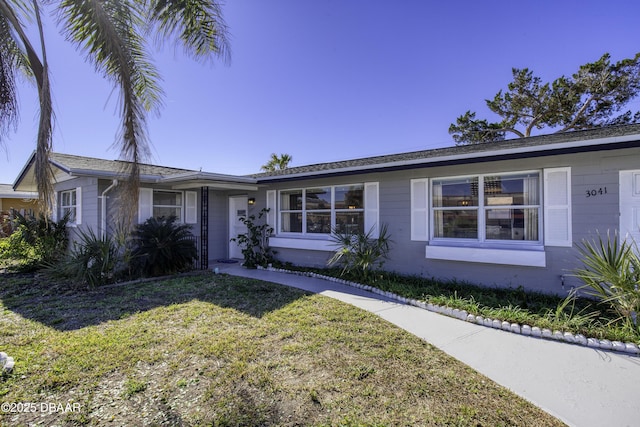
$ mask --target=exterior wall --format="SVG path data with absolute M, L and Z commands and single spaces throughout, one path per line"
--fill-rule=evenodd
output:
M 226 259 L 228 255 L 229 230 L 228 223 L 228 196 L 226 192 L 220 191 L 215 191 L 209 190 L 209 260 L 212 261 L 218 259 Z
M 10 213 L 11 210 L 14 209 L 22 213 L 32 213 L 36 215 L 39 211 L 37 201 L 37 199 L 6 198 L 0 198 L 0 212 L 5 212 Z
M 617 229 L 619 225 L 619 170 L 640 169 L 640 147 L 592 153 L 568 154 L 533 158 L 406 170 L 275 183 L 258 193 L 256 206 L 265 207 L 266 191 L 325 185 L 339 185 L 360 182 L 379 182 L 379 214 L 381 223 L 386 223 L 393 243 L 391 258 L 385 264 L 384 269 L 415 275 L 445 279 L 455 279 L 488 286 L 511 287 L 522 286 L 529 289 L 549 293 L 564 294 L 573 286 L 580 286 L 579 282 L 571 276 L 572 271 L 581 265 L 576 247 L 580 242 Z M 539 170 L 557 167 L 571 167 L 572 232 L 574 247 L 544 247 L 546 267 L 529 267 L 470 262 L 427 259 L 424 251 L 429 242 L 411 241 L 411 179 L 432 178 Z M 301 265 L 324 266 L 331 252 L 277 248 L 277 259 Z M 544 216 L 544 207 L 540 210 Z
M 77 238 L 77 232 L 79 229 L 88 230 L 90 229 L 97 233 L 99 221 L 98 212 L 98 182 L 97 178 L 81 177 L 67 180 L 55 184 L 56 197 L 58 201 L 57 210 L 59 205 L 58 197 L 60 192 L 77 188 L 81 188 L 81 202 L 79 207 L 81 214 L 81 224 L 77 226 L 75 225 L 69 227 L 69 233 L 72 241 Z M 57 218 L 60 218 L 59 212 L 56 212 Z

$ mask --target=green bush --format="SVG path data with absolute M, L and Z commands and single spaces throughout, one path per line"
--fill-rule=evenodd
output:
M 631 240 L 620 240 L 616 232 L 612 237 L 608 233 L 606 241 L 600 235 L 597 241 L 584 241 L 579 248 L 584 268 L 579 269 L 574 273 L 586 284 L 580 289 L 588 295 L 596 298 L 607 304 L 624 320 L 637 326 L 636 315 L 640 309 L 640 259 L 638 255 L 638 248 L 635 242 Z
M 176 224 L 176 216 L 165 218 L 150 218 L 142 224 L 138 224 L 132 233 L 132 240 L 131 261 L 133 265 L 133 270 L 145 276 L 155 277 L 190 270 L 197 257 L 197 249 L 189 225 L 183 224 Z
M 337 248 L 328 262 L 328 266 L 339 265 L 342 267 L 342 275 L 351 273 L 355 274 L 356 278 L 367 281 L 369 280 L 372 272 L 379 271 L 387 258 L 390 250 L 391 242 L 386 223 L 380 227 L 379 236 L 376 238 L 372 238 L 373 228 L 366 233 L 358 231 L 357 232 L 337 233 L 335 230 L 331 235 L 331 239 Z
M 31 216 L 24 216 L 14 210 L 16 230 L 8 239 L 8 249 L 4 253 L 3 257 L 13 259 L 19 262 L 21 270 L 34 270 L 55 262 L 65 256 L 68 246 L 67 225 L 69 221 L 69 215 L 65 216 L 57 222 L 40 214 L 38 218 Z
M 268 240 L 274 229 L 265 222 L 261 220 L 265 214 L 270 210 L 264 207 L 259 213 L 257 219 L 254 214 L 239 220 L 247 226 L 247 233 L 241 234 L 230 240 L 237 242 L 241 248 L 244 260 L 243 265 L 247 268 L 255 268 L 258 266 L 266 267 L 275 261 L 275 252 L 268 246 Z
M 90 288 L 112 282 L 117 274 L 116 268 L 119 264 L 120 247 L 110 236 L 97 237 L 91 229 L 87 231 L 78 231 L 79 240 L 75 241 L 69 255 L 63 260 L 47 266 L 46 272 L 54 277 L 72 280 L 75 285 L 86 285 Z

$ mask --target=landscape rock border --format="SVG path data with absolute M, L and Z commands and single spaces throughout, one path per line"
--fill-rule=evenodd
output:
M 581 334 L 574 334 L 570 332 L 553 330 L 514 323 L 488 318 L 482 316 L 471 314 L 464 310 L 455 309 L 445 306 L 441 306 L 401 296 L 389 291 L 384 291 L 372 286 L 311 272 L 303 272 L 278 268 L 257 266 L 258 269 L 316 278 L 338 283 L 364 290 L 392 299 L 401 303 L 406 304 L 482 326 L 531 337 L 550 340 L 597 349 L 617 352 L 640 357 L 640 349 L 638 345 L 633 343 L 586 337 Z

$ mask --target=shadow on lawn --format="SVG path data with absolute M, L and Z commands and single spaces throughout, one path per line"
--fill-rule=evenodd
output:
M 91 291 L 70 290 L 67 286 L 49 284 L 46 278 L 36 275 L 24 275 L 0 274 L 0 300 L 3 306 L 25 318 L 33 320 L 60 331 L 68 331 L 123 318 L 133 314 L 165 306 L 197 300 L 210 303 L 220 307 L 234 309 L 258 318 L 267 313 L 285 306 L 309 293 L 289 287 L 247 278 L 207 273 L 142 282 L 135 282 L 101 287 Z

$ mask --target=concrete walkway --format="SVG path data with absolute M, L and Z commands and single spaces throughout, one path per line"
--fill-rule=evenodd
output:
M 221 273 L 253 278 L 298 288 L 328 296 L 369 311 L 421 338 L 541 408 L 571 426 L 585 427 L 618 426 L 640 426 L 640 357 L 514 334 L 470 323 L 401 303 L 361 289 L 325 280 L 272 271 L 243 269 L 239 264 L 215 264 Z

